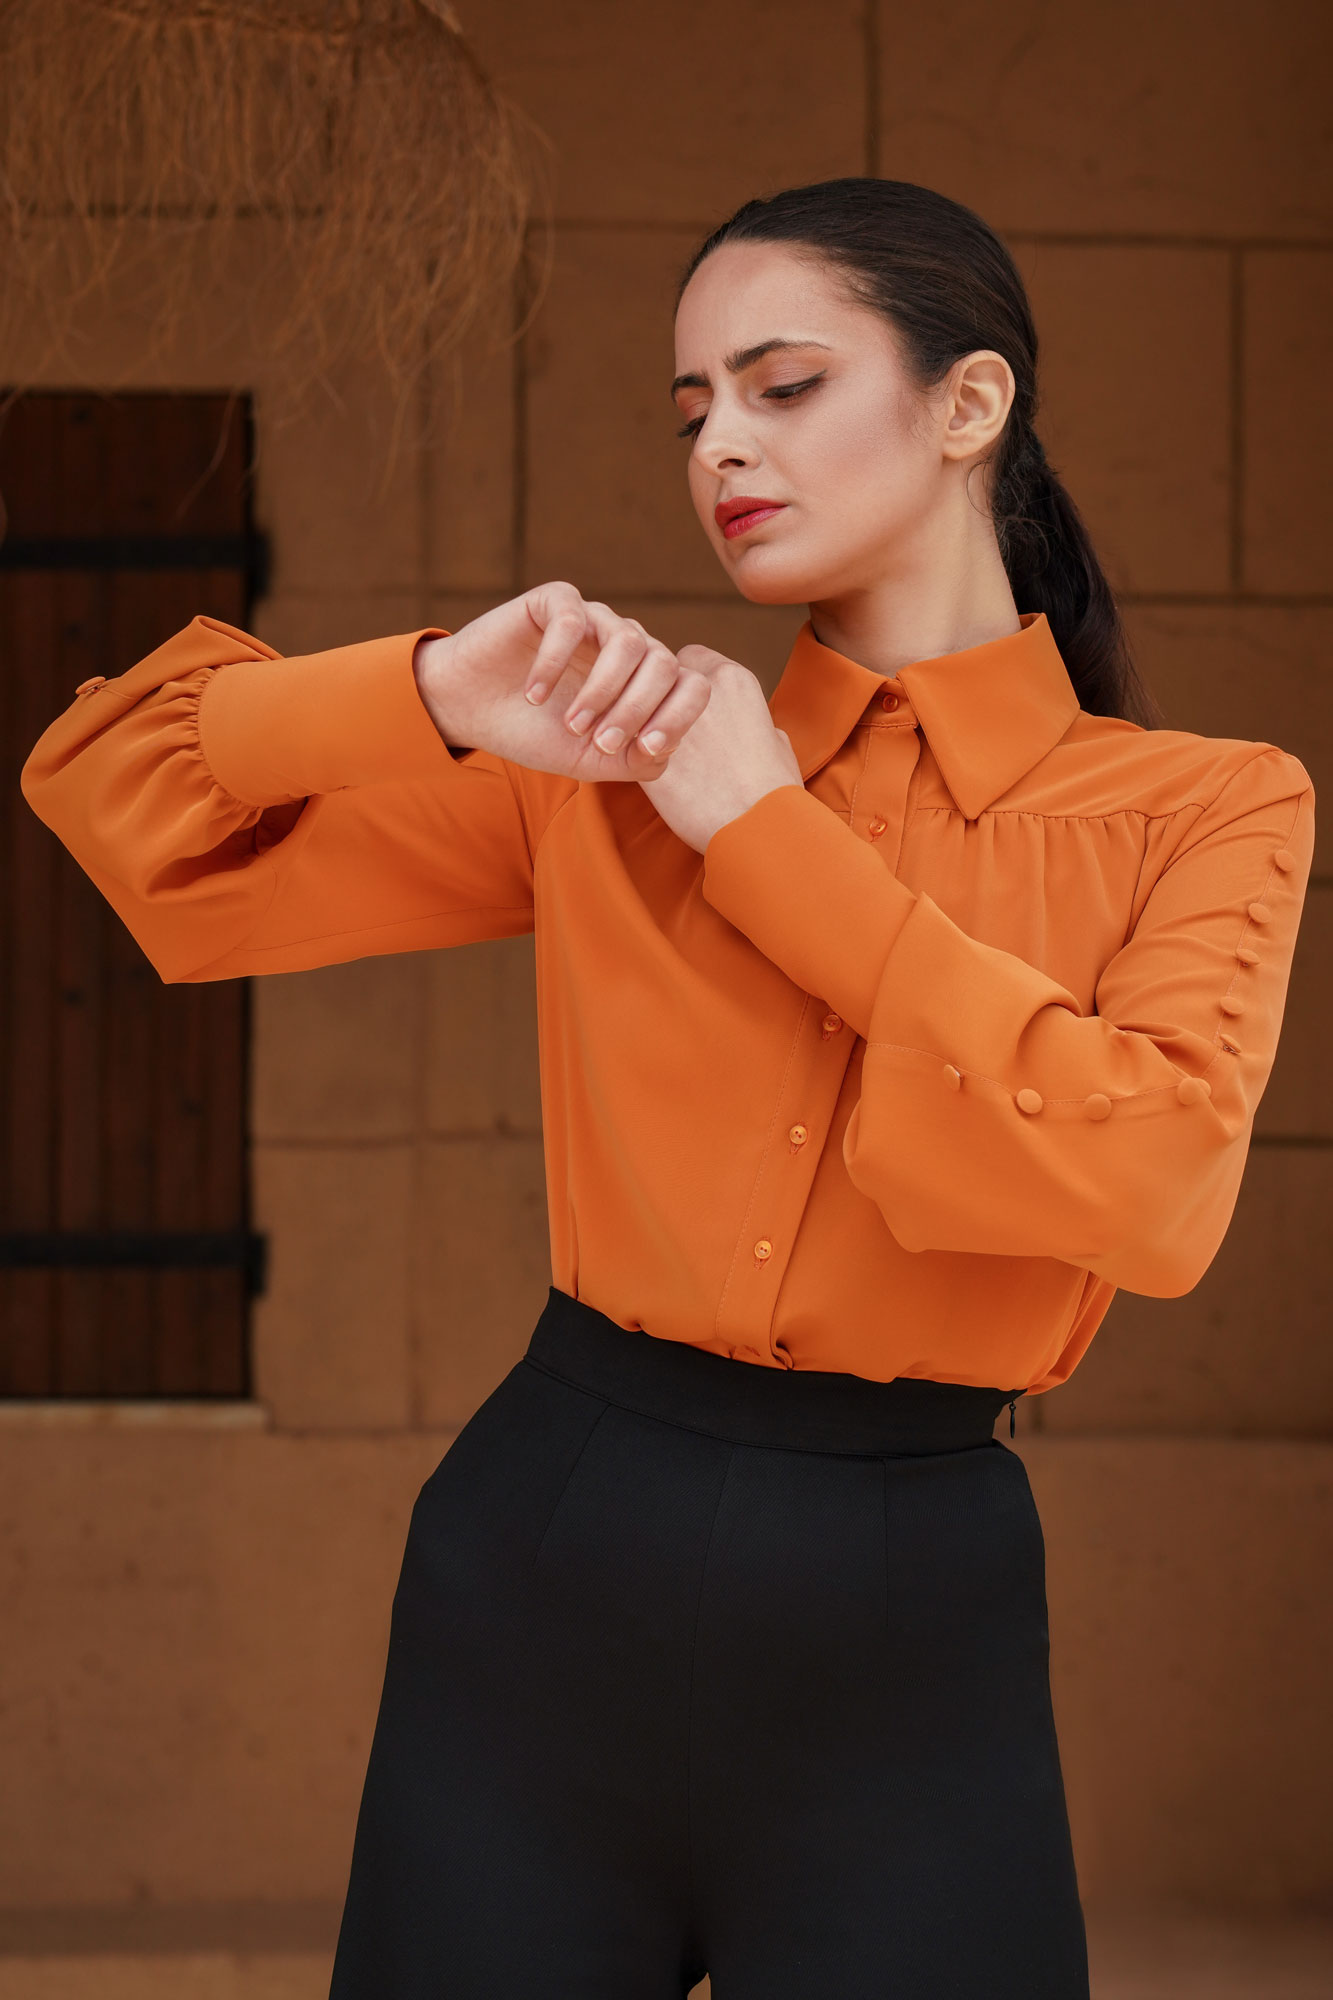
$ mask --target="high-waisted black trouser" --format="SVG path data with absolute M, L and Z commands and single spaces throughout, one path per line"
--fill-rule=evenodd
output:
M 1088 2000 L 1085 1940 L 1050 1698 L 1044 1539 L 1022 1458 L 992 1435 L 1005 1390 L 764 1368 L 629 1330 L 553 1288 L 524 1355 L 464 1427 L 416 1498 L 394 1603 L 385 1680 L 358 1820 L 330 2000 L 679 2000 L 707 1972 L 721 2000 Z

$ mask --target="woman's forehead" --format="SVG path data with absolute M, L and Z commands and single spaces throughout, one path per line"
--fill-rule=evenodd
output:
M 687 285 L 676 314 L 675 329 L 678 369 L 720 365 L 722 357 L 772 340 L 833 342 L 847 338 L 856 310 L 824 259 L 795 253 L 792 245 L 760 244 L 723 245 L 703 261 Z

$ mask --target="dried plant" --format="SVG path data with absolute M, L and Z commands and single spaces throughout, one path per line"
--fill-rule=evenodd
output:
M 0 0 L 0 342 L 10 354 L 21 323 L 28 354 L 36 326 L 44 373 L 74 333 L 86 344 L 109 280 L 130 270 L 149 308 L 148 363 L 175 340 L 202 271 L 217 271 L 229 258 L 228 234 L 249 223 L 240 262 L 276 243 L 276 263 L 234 287 L 236 321 L 262 296 L 268 317 L 249 333 L 284 358 L 284 396 L 294 400 L 344 356 L 379 357 L 398 392 L 400 418 L 419 373 L 483 316 L 511 331 L 511 290 L 543 179 L 545 140 L 490 84 L 450 7 L 422 0 Z

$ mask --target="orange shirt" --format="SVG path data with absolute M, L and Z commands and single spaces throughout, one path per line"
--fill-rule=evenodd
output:
M 1044 615 L 1025 614 L 1021 632 L 881 676 L 800 633 L 771 704 L 807 783 L 770 792 L 695 852 L 668 829 L 639 785 L 579 783 L 445 747 L 418 693 L 410 662 L 420 631 L 288 659 L 224 623 L 201 616 L 121 677 L 87 683 L 29 754 L 22 791 L 119 913 L 165 981 L 213 980 L 534 931 L 553 1283 L 630 1328 L 767 1366 L 924 1377 L 1040 1393 L 1070 1376 L 1119 1287 L 1159 1297 L 1186 1293 L 1207 1270 L 1233 1214 L 1255 1111 L 1274 1057 L 1315 835 L 1312 782 L 1299 760 L 1271 744 L 1154 729 L 1082 712 Z

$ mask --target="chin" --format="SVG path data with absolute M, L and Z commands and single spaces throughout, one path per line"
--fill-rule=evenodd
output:
M 754 548 L 729 569 L 731 582 L 742 597 L 755 604 L 784 605 L 807 604 L 827 593 L 829 573 L 827 568 L 793 560 L 789 554 L 773 549 Z

